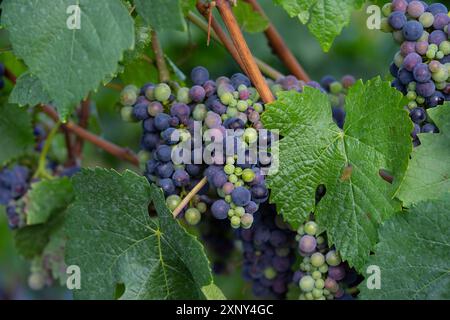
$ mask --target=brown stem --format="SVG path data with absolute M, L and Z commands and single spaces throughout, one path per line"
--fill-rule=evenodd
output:
M 200 190 L 202 188 L 206 185 L 207 181 L 207 177 L 204 177 L 190 192 L 186 195 L 176 209 L 172 213 L 174 217 L 177 217 L 181 212 L 188 204 L 191 200 Z
M 213 17 L 211 25 L 213 29 L 211 33 L 211 37 L 220 44 L 226 47 L 226 49 L 231 53 L 227 46 L 224 43 L 218 35 L 213 24 L 213 20 L 216 24 L 216 28 L 222 32 L 225 38 L 228 43 L 234 50 L 236 54 L 236 57 L 232 56 L 237 62 L 240 58 L 235 49 L 233 44 L 226 34 L 223 31 L 221 27 Z M 285 76 L 277 70 L 272 67 L 261 60 L 255 57 L 255 60 L 260 70 L 267 76 L 275 80 L 280 78 Z M 209 27 L 207 23 L 199 17 L 192 12 L 188 12 L 187 18 L 198 27 L 204 31 L 204 32 L 208 32 Z M 201 9 L 203 5 L 199 3 Z
M 70 121 L 62 125 L 64 128 L 85 140 L 90 142 L 103 150 L 116 157 L 129 162 L 136 166 L 139 166 L 139 159 L 131 150 L 120 147 L 93 134 Z M 58 114 L 56 112 L 51 106 L 41 105 L 42 111 L 50 117 L 53 121 L 58 122 L 59 120 Z
M 268 40 L 269 44 L 275 53 L 285 65 L 292 74 L 299 79 L 307 82 L 310 81 L 310 77 L 308 75 L 299 63 L 284 41 L 279 33 L 273 24 L 272 24 L 268 18 L 269 24 L 268 28 L 265 30 L 265 34 Z M 258 12 L 262 15 L 267 18 L 267 16 L 262 8 L 256 0 L 243 0 L 252 6 L 254 10 Z
M 64 127 L 61 128 L 61 129 L 64 135 L 65 139 L 67 154 L 67 159 L 66 166 L 72 166 L 76 164 L 77 163 L 75 154 L 74 150 L 74 146 L 72 142 L 72 137 L 69 131 Z
M 13 84 L 16 84 L 17 78 L 9 69 L 5 68 L 5 77 L 10 80 Z
M 390 173 L 383 169 L 380 169 L 379 172 L 380 177 L 387 182 L 391 184 L 393 183 L 394 179 L 394 178 Z
M 163 51 L 158 37 L 155 31 L 152 31 L 152 47 L 155 54 L 156 63 L 159 73 L 161 83 L 162 82 L 166 82 L 170 80 L 170 74 L 168 70 Z
M 90 101 L 89 96 L 87 99 L 83 100 L 81 104 L 81 108 L 79 114 L 79 126 L 84 129 L 88 128 L 88 124 L 90 113 Z M 83 149 L 84 141 L 81 137 L 77 136 L 77 137 L 74 150 L 75 156 L 79 159 L 81 158 Z
M 261 72 L 256 64 L 254 59 L 242 33 L 227 0 L 217 0 L 216 3 L 223 20 L 230 34 L 232 40 L 244 65 L 250 79 L 254 84 L 264 103 L 269 103 L 275 100 L 273 95 Z
M 116 91 L 121 92 L 123 89 L 124 88 L 123 85 L 115 83 L 109 82 L 111 83 L 105 84 L 105 87 Z

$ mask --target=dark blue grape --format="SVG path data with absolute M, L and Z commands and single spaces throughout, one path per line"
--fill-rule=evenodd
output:
M 171 157 L 172 149 L 170 146 L 164 145 L 160 145 L 156 150 L 156 155 L 158 160 L 162 162 L 167 162 L 171 161 Z
M 250 214 L 253 214 L 257 212 L 259 207 L 255 202 L 251 201 L 250 201 L 245 208 L 245 211 Z
M 142 122 L 143 128 L 143 130 L 147 133 L 154 133 L 158 132 L 158 130 L 155 126 L 154 122 L 154 118 L 148 118 Z
M 176 131 L 177 129 L 171 127 L 165 130 L 161 133 L 161 137 L 164 141 L 166 143 L 169 145 L 173 145 L 178 143 L 179 141 L 179 139 L 177 135 L 176 136 Z
M 439 133 L 439 130 L 434 124 L 428 123 L 424 125 L 421 130 L 422 133 Z
M 244 206 L 248 205 L 251 200 L 252 200 L 252 195 L 249 190 L 244 187 L 236 187 L 232 192 L 231 196 L 234 203 L 238 206 Z M 254 202 L 258 203 L 257 201 L 253 200 Z
M 434 30 L 434 31 L 430 33 L 428 40 L 429 43 L 431 44 L 435 44 L 439 46 L 443 41 L 447 40 L 447 36 L 444 31 L 440 30 Z
M 330 85 L 335 82 L 336 82 L 336 80 L 333 76 L 327 75 L 323 77 L 320 82 L 321 85 L 325 90 L 330 91 Z
M 154 124 L 156 128 L 160 131 L 163 131 L 170 127 L 170 124 L 171 118 L 168 114 L 164 113 L 160 113 L 155 117 Z
M 256 185 L 251 187 L 251 200 L 258 204 L 266 202 L 269 196 L 269 192 L 265 185 Z
M 225 120 L 224 124 L 223 124 L 226 129 L 233 129 L 231 130 L 243 129 L 245 128 L 245 124 L 243 120 L 239 118 L 230 118 L 226 120 Z
M 140 104 L 136 104 L 133 108 L 133 116 L 135 119 L 140 121 L 148 119 L 150 116 L 148 113 L 148 103 L 138 103 Z
M 147 133 L 143 135 L 141 142 L 141 147 L 146 150 L 151 151 L 153 151 L 160 143 L 160 138 L 158 134 L 152 133 Z
M 391 63 L 390 68 L 390 72 L 392 76 L 396 78 L 398 74 L 399 70 L 399 69 L 396 65 L 395 63 Z
M 423 83 L 428 82 L 430 79 L 431 81 L 431 73 L 427 64 L 421 63 L 420 63 L 414 68 L 413 75 L 415 81 Z M 407 85 L 407 83 L 403 83 L 406 85 Z M 412 79 L 410 82 L 413 81 Z
M 413 139 L 417 139 L 419 137 L 417 136 L 421 131 L 420 125 L 419 125 L 416 123 L 414 123 L 414 128 L 412 132 L 411 131 L 411 136 Z
M 426 106 L 431 108 L 441 105 L 445 102 L 445 98 L 444 94 L 439 91 L 436 91 L 433 95 L 427 98 L 426 99 Z
M 422 24 L 417 21 L 413 20 L 411 20 L 406 23 L 403 28 L 403 35 L 406 40 L 411 41 L 416 41 L 422 36 L 424 29 L 422 25 Z
M 156 169 L 160 163 L 156 160 L 154 159 L 150 159 L 152 160 L 147 161 L 146 166 L 146 172 L 152 174 L 154 174 L 156 171 Z
M 176 190 L 175 186 L 172 179 L 168 178 L 164 178 L 166 179 L 159 179 L 157 184 L 164 192 L 166 196 L 172 195 L 175 194 Z
M 279 272 L 285 272 L 289 270 L 291 266 L 291 262 L 289 258 L 288 257 L 284 257 L 274 256 L 272 260 L 272 264 L 275 270 Z
M 398 78 L 400 82 L 404 85 L 407 85 L 414 80 L 413 74 L 409 71 L 403 68 L 401 68 L 398 73 Z M 431 78 L 431 73 L 430 76 Z
M 448 9 L 447 8 L 444 4 L 438 3 L 433 3 L 435 4 L 430 4 L 426 10 L 426 11 L 431 13 L 435 16 L 440 13 L 444 13 L 446 14 L 448 13 Z
M 394 79 L 391 84 L 391 86 L 404 94 L 408 93 L 406 91 L 406 87 L 401 83 L 399 79 Z
M 189 174 L 184 170 L 182 169 L 177 169 L 173 174 L 172 178 L 174 182 L 174 185 L 178 187 L 183 187 L 188 185 L 190 180 Z
M 411 120 L 415 123 L 420 124 L 426 120 L 426 112 L 423 108 L 419 107 L 415 108 L 410 111 L 410 116 Z
M 191 78 L 192 82 L 196 85 L 202 85 L 207 81 L 209 80 L 209 73 L 207 69 L 201 66 L 198 66 L 193 69 L 191 73 Z
M 228 181 L 228 178 L 224 171 L 218 171 L 212 178 L 212 183 L 215 188 L 222 188 L 224 184 Z
M 223 200 L 216 200 L 211 207 L 211 212 L 213 216 L 217 219 L 222 220 L 227 218 L 228 216 L 228 212 L 230 209 L 230 207 L 228 203 Z
M 239 86 L 242 85 L 249 87 L 251 86 L 251 83 L 248 77 L 241 73 L 235 73 L 231 78 L 231 83 L 235 89 L 238 89 Z
M 279 230 L 273 230 L 271 234 L 270 240 L 269 240 L 271 244 L 275 247 L 280 247 L 286 244 L 288 240 L 287 236 L 286 235 L 283 231 Z
M 416 86 L 416 90 L 417 94 L 421 96 L 426 98 L 431 96 L 435 93 L 436 89 L 435 85 L 433 81 L 427 81 L 429 82 L 422 83 L 418 83 Z
M 157 168 L 156 169 L 156 174 L 161 178 L 170 178 L 172 175 L 174 171 L 174 167 L 172 163 L 170 162 L 165 163 L 159 164 Z
M 391 27 L 396 30 L 401 30 L 406 23 L 407 23 L 407 19 L 404 13 L 403 12 L 395 11 L 396 12 L 392 12 L 388 19 L 388 22 Z

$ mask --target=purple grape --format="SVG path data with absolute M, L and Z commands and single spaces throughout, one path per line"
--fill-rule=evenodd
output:
M 265 185 L 261 184 L 259 185 L 255 185 L 251 187 L 251 200 L 258 204 L 265 202 L 266 202 L 269 196 L 269 192 Z
M 278 81 L 284 90 L 297 90 L 300 88 L 298 79 L 293 76 L 289 75 L 283 78 L 282 78 Z
M 191 73 L 191 78 L 192 82 L 196 85 L 202 85 L 209 80 L 209 73 L 207 69 L 201 66 L 198 66 L 193 69 Z
M 158 180 L 158 185 L 164 192 L 166 196 L 173 195 L 171 194 L 175 194 L 176 190 L 175 186 L 172 180 L 173 179 L 166 178 L 164 179 L 162 179 Z
M 416 86 L 416 90 L 417 94 L 423 97 L 428 97 L 432 96 L 435 92 L 436 88 L 434 82 L 432 81 L 427 81 L 429 82 L 422 83 L 418 83 Z
M 148 113 L 148 103 L 139 103 L 141 104 L 136 104 L 133 108 L 133 116 L 135 119 L 140 121 L 145 120 L 150 116 Z
M 214 81 L 210 80 L 207 80 L 203 85 L 203 87 L 205 91 L 206 97 L 210 97 L 210 96 L 214 95 L 214 94 L 216 90 L 216 85 Z
M 184 170 L 182 169 L 177 169 L 173 174 L 172 179 L 174 183 L 175 186 L 180 187 L 184 187 L 188 185 L 190 180 L 189 174 Z
M 391 5 L 392 11 L 398 12 L 396 11 L 402 12 L 406 12 L 408 5 L 408 1 L 404 0 L 393 0 L 392 3 L 392 7 Z
M 156 174 L 161 178 L 170 178 L 172 175 L 174 171 L 174 167 L 172 163 L 170 162 L 166 162 L 168 163 L 163 163 L 159 165 L 158 166 L 156 169 Z
M 212 183 L 215 188 L 222 188 L 224 184 L 228 181 L 228 176 L 223 171 L 219 171 L 214 175 L 212 179 Z
M 419 107 L 415 108 L 410 111 L 410 117 L 413 122 L 419 124 L 426 120 L 426 112 L 423 108 Z
M 217 219 L 222 220 L 227 218 L 228 216 L 228 212 L 230 209 L 230 207 L 228 203 L 223 200 L 216 200 L 211 207 L 211 212 L 213 216 Z
M 439 13 L 435 15 L 435 17 L 433 25 L 434 29 L 440 30 L 444 30 L 444 29 L 450 22 L 450 18 L 447 13 Z
M 425 7 L 421 1 L 410 1 L 407 8 L 407 13 L 413 18 L 419 18 L 425 11 Z
M 398 76 L 399 81 L 404 85 L 406 86 L 407 85 L 411 82 L 414 81 L 413 73 L 403 68 L 402 67 L 399 71 Z M 431 73 L 430 76 L 431 78 Z M 417 69 L 417 66 L 416 67 Z
M 246 85 L 244 86 L 250 87 L 251 85 L 251 83 L 248 77 L 241 73 L 235 73 L 231 78 L 231 83 L 234 87 L 236 90 L 241 85 Z
M 193 86 L 189 91 L 189 95 L 192 100 L 193 101 L 198 103 L 203 101 L 205 99 L 206 95 L 205 89 L 201 86 L 199 85 L 195 85 L 197 86 Z
M 403 62 L 403 68 L 404 68 L 409 71 L 412 72 L 416 65 L 422 62 L 422 58 L 419 54 L 415 53 L 409 53 L 405 58 Z
M 446 6 L 440 3 L 436 3 L 429 5 L 426 11 L 431 13 L 435 16 L 440 13 L 444 13 L 447 14 L 448 12 L 448 10 Z
M 431 44 L 435 44 L 439 46 L 443 41 L 447 40 L 447 36 L 444 31 L 440 30 L 434 30 L 430 35 L 428 41 Z
M 160 138 L 158 134 L 152 133 L 147 133 L 143 135 L 141 142 L 141 147 L 146 150 L 151 151 L 153 151 L 160 143 Z
M 428 82 L 430 79 L 431 81 L 431 73 L 427 64 L 421 63 L 420 62 L 414 69 L 413 74 L 415 81 L 423 83 Z M 404 83 L 405 85 L 408 83 Z M 412 81 L 411 79 L 410 83 Z
M 391 27 L 395 30 L 401 30 L 406 23 L 407 23 L 407 19 L 404 13 L 399 11 L 394 11 L 396 12 L 392 12 L 388 19 L 388 22 Z
M 428 42 L 424 41 L 420 41 L 416 43 L 416 45 L 415 49 L 417 53 L 421 55 L 425 55 L 428 49 Z
M 438 128 L 434 125 L 430 123 L 426 124 L 422 127 L 421 132 L 424 133 L 439 133 L 439 132 Z
M 233 191 L 231 195 L 233 202 L 238 206 L 244 206 L 248 205 L 251 200 L 251 196 L 252 196 L 249 190 L 244 187 L 238 187 L 233 190 Z
M 157 147 L 156 151 L 156 155 L 159 161 L 163 162 L 167 162 L 171 161 L 172 148 L 169 146 L 165 145 L 161 145 Z
M 411 20 L 406 23 L 403 28 L 403 35 L 406 40 L 411 41 L 415 41 L 419 39 L 422 35 L 424 30 L 422 24 L 417 21 L 413 20 Z
M 257 212 L 259 207 L 255 202 L 251 201 L 250 201 L 245 208 L 245 211 L 250 214 L 253 214 Z
M 315 237 L 308 235 L 303 235 L 299 242 L 299 250 L 302 252 L 308 253 L 312 253 L 316 250 L 317 244 Z
M 334 266 L 330 266 L 328 270 L 328 276 L 333 279 L 337 281 L 344 279 L 346 273 L 345 272 L 345 268 L 341 265 L 335 267 Z
M 416 51 L 416 43 L 412 41 L 406 41 L 404 42 L 403 42 L 400 48 L 400 53 L 401 51 L 402 56 L 406 57 L 407 55 Z
M 174 117 L 178 118 L 181 123 L 186 124 L 189 119 L 190 114 L 191 112 L 190 108 L 186 104 L 180 103 L 176 103 L 171 107 L 170 112 L 171 116 Z
M 170 127 L 170 124 L 171 118 L 168 114 L 164 113 L 160 113 L 155 117 L 154 124 L 157 130 L 162 131 L 163 131 Z

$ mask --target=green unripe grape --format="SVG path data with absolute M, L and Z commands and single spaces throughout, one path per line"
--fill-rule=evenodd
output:
M 323 289 L 323 293 L 325 296 L 330 295 L 330 291 L 326 289 Z
M 425 102 L 425 98 L 420 96 L 418 96 L 416 100 L 417 103 L 419 104 L 423 104 Z
M 416 89 L 417 83 L 415 82 L 410 82 L 407 87 L 408 91 L 415 91 Z
M 244 112 L 248 109 L 248 105 L 246 101 L 241 100 L 239 101 L 238 102 L 236 108 L 237 106 L 237 108 L 240 112 Z
M 330 84 L 330 90 L 332 94 L 336 94 L 340 93 L 343 89 L 343 87 L 341 83 L 337 81 L 336 81 Z
M 136 122 L 136 120 L 133 115 L 133 107 L 129 106 L 124 106 L 123 108 L 122 106 L 120 113 L 121 111 L 121 117 L 123 121 L 128 122 Z
M 436 55 L 436 51 L 429 49 L 428 49 L 426 53 L 426 57 L 430 59 L 434 59 Z
M 297 232 L 299 235 L 303 235 L 305 234 L 304 227 L 302 224 L 297 230 Z
M 235 164 L 235 159 L 232 157 L 227 157 L 226 160 L 226 164 L 233 165 Z
M 398 67 L 400 68 L 402 66 L 404 58 L 401 54 L 400 52 L 397 52 L 394 57 L 394 64 Z
M 320 245 L 324 243 L 325 243 L 325 238 L 322 236 L 318 236 L 316 239 L 317 244 Z
M 142 165 L 143 165 L 147 164 L 145 163 L 152 159 L 152 156 L 150 152 L 143 150 L 141 150 L 138 154 L 139 163 Z
M 239 180 L 235 183 L 234 184 L 234 185 L 237 189 L 237 187 L 241 187 L 245 185 L 244 181 L 240 180 Z
M 226 92 L 221 95 L 220 96 L 220 101 L 225 105 L 230 105 L 230 104 L 234 98 L 232 93 L 230 92 Z
M 411 109 L 413 109 L 417 107 L 417 103 L 414 101 L 410 101 L 408 104 L 408 108 Z
M 424 28 L 428 28 L 432 26 L 434 22 L 434 16 L 432 13 L 428 12 L 424 12 L 419 18 L 419 22 L 423 25 Z
M 302 271 L 306 271 L 305 268 L 305 263 L 301 262 L 303 263 L 300 263 L 299 267 Z
M 33 273 L 29 276 L 28 281 L 28 286 L 33 290 L 37 291 L 42 290 L 45 286 L 45 277 L 40 273 Z
M 315 283 L 315 287 L 318 289 L 323 289 L 325 285 L 325 283 L 323 279 L 321 277 L 320 279 L 316 279 Z
M 307 275 L 303 277 L 302 277 L 299 283 L 300 289 L 304 292 L 310 292 L 314 289 L 315 281 L 311 276 Z
M 393 30 L 389 23 L 387 18 L 382 18 L 380 22 L 380 30 L 385 33 L 391 33 Z
M 237 176 L 241 176 L 243 172 L 243 169 L 240 167 L 236 167 L 234 171 L 234 174 Z
M 172 211 L 176 209 L 177 207 L 181 202 L 181 197 L 180 197 L 177 195 L 170 195 L 166 200 L 166 204 L 170 211 Z
M 382 11 L 382 12 L 385 17 L 389 17 L 392 12 L 392 4 L 389 2 L 384 5 L 383 4 Z
M 201 214 L 199 210 L 195 208 L 190 208 L 186 211 L 185 216 L 185 218 L 188 224 L 193 225 L 193 226 L 198 224 L 200 222 L 201 218 Z
M 237 116 L 239 111 L 235 108 L 231 107 L 230 106 L 227 110 L 226 114 L 231 118 L 233 118 Z
M 277 272 L 271 267 L 264 269 L 264 274 L 265 278 L 270 280 L 274 279 L 277 275 Z
M 325 262 L 325 258 L 323 254 L 319 252 L 315 252 L 311 257 L 311 262 L 312 266 L 317 267 L 318 267 L 322 266 Z
M 219 188 L 221 189 L 217 189 L 217 191 L 216 191 L 218 196 L 221 198 L 225 198 L 226 195 L 225 194 L 223 190 L 224 189 Z
M 442 90 L 446 88 L 447 84 L 447 82 L 436 82 L 435 84 L 437 89 L 440 90 Z
M 227 203 L 231 203 L 232 201 L 231 195 L 226 195 L 224 198 L 224 199 Z
M 445 55 L 449 55 L 450 53 L 450 41 L 443 41 L 439 46 L 439 50 Z
M 310 257 L 304 257 L 303 260 L 304 263 L 306 264 L 310 263 L 311 260 Z
M 233 94 L 233 98 L 237 100 L 239 99 L 239 92 L 238 91 L 234 91 Z
M 306 272 L 311 272 L 312 267 L 311 264 L 308 263 L 307 265 L 306 262 L 304 268 Z
M 245 208 L 241 207 L 236 207 L 236 209 L 234 209 L 236 213 L 239 217 L 242 217 L 245 213 Z
M 127 85 L 122 91 L 120 95 L 120 97 L 121 103 L 125 106 L 131 106 L 135 104 L 136 103 L 139 92 L 139 90 L 136 86 L 132 85 Z
M 233 98 L 234 99 L 230 102 L 229 107 L 232 107 L 237 109 L 236 110 L 238 109 L 235 107 L 237 107 L 237 102 L 238 102 L 237 100 Z
M 280 84 L 276 84 L 272 86 L 271 85 L 271 90 L 272 92 L 275 96 L 280 92 L 284 91 L 282 86 Z
M 246 85 L 242 84 L 238 86 L 238 92 L 246 91 L 248 89 Z
M 247 168 L 246 170 L 245 168 L 242 174 L 242 180 L 247 183 L 249 183 L 253 181 L 255 177 L 255 172 L 252 170 Z
M 177 100 L 182 103 L 188 104 L 192 101 L 191 100 L 189 93 L 189 88 L 183 87 L 179 89 L 177 93 Z
M 315 299 L 318 299 L 322 297 L 323 295 L 323 290 L 315 288 L 312 290 L 312 294 Z
M 230 223 L 231 221 L 231 226 L 236 229 L 237 228 L 239 228 L 241 224 L 241 218 L 235 215 L 232 218 L 231 216 Z
M 227 175 L 230 175 L 234 173 L 235 167 L 233 164 L 228 164 L 224 166 L 224 170 Z
M 330 294 L 326 296 L 326 299 L 329 300 L 334 300 L 334 296 L 331 294 Z
M 428 50 L 431 50 L 437 52 L 439 49 L 437 45 L 433 43 L 434 44 L 430 44 L 428 47 Z
M 200 104 L 196 105 L 193 111 L 193 119 L 197 121 L 203 121 L 206 117 L 208 111 L 206 106 L 203 104 Z
M 243 136 L 244 141 L 250 144 L 254 143 L 257 141 L 258 137 L 258 133 L 256 129 L 252 128 L 248 128 L 246 129 L 245 130 Z
M 326 264 L 323 265 L 318 268 L 318 272 L 319 271 L 323 274 L 327 273 L 328 271 L 328 265 Z
M 333 266 L 338 266 L 342 261 L 339 255 L 335 250 L 330 250 L 326 255 L 326 261 L 328 265 Z
M 439 60 L 443 58 L 444 57 L 444 53 L 441 51 L 437 51 L 435 56 L 437 60 L 438 59 Z
M 252 101 L 254 100 L 248 99 L 246 101 L 248 106 L 252 106 L 254 102 Z
M 234 216 L 235 214 L 235 213 L 234 209 L 229 209 L 228 212 L 228 217 L 230 218 Z
M 171 89 L 167 84 L 163 83 L 156 85 L 154 92 L 155 99 L 161 102 L 165 102 L 168 100 L 169 100 L 171 93 Z
M 223 122 L 230 118 L 227 114 L 223 114 L 222 113 L 221 118 Z
M 400 44 L 404 42 L 405 40 L 405 38 L 404 38 L 402 30 L 397 30 L 392 33 L 393 38 L 396 42 Z
M 310 221 L 305 224 L 304 229 L 307 234 L 313 236 L 318 232 L 318 226 L 314 221 Z
M 416 100 L 417 96 L 416 92 L 414 91 L 409 91 L 407 94 L 407 99 L 410 100 Z
M 205 203 L 201 202 L 197 203 L 196 207 L 200 212 L 201 213 L 205 213 L 207 210 L 207 205 Z
M 304 294 L 300 294 L 299 296 L 299 300 L 306 300 L 306 298 Z
M 432 78 L 437 82 L 445 82 L 447 79 L 449 75 L 449 73 L 446 67 L 442 66 L 437 72 L 433 73 L 432 74 Z
M 258 103 L 254 103 L 256 104 L 253 104 L 253 108 L 256 112 L 261 113 L 265 110 L 264 109 L 262 105 L 263 104 Z
M 309 293 L 305 293 L 305 296 L 306 300 L 314 300 L 314 298 L 311 292 L 307 292 Z
M 241 218 L 241 224 L 244 229 L 247 229 L 251 227 L 253 223 L 254 219 L 253 215 L 245 213 Z
M 228 178 L 229 182 L 233 183 L 233 184 L 237 182 L 239 179 L 235 174 L 230 174 Z
M 185 168 L 186 167 L 182 164 L 174 164 L 174 170 L 180 170 L 178 169 L 184 170 Z
M 322 273 L 319 271 L 313 271 L 311 275 L 314 280 L 317 280 L 322 278 Z

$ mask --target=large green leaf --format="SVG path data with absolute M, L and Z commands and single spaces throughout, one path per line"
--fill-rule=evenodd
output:
M 27 110 L 19 107 L 17 105 L 13 105 L 0 102 L 0 166 L 10 160 L 22 155 L 34 145 L 34 139 L 31 120 Z
M 297 227 L 306 220 L 310 213 L 315 211 L 318 222 L 327 229 L 330 241 L 334 243 L 345 259 L 353 266 L 361 268 L 377 240 L 378 225 L 400 208 L 399 203 L 391 199 L 396 188 L 380 178 L 379 173 L 381 168 L 393 173 L 396 181 L 401 180 L 407 167 L 409 153 L 412 149 L 410 135 L 412 125 L 404 108 L 403 96 L 386 82 L 378 78 L 364 84 L 360 80 L 350 89 L 346 101 L 347 116 L 344 130 L 340 130 L 332 120 L 331 109 L 327 96 L 316 89 L 306 87 L 304 93 L 288 92 L 282 93 L 277 101 L 267 106 L 267 110 L 262 117 L 267 129 L 279 129 L 282 136 L 279 145 L 279 172 L 268 176 L 268 184 L 271 189 L 271 200 L 285 219 Z M 326 188 L 326 194 L 315 209 L 315 192 L 318 186 L 323 184 Z
M 254 10 L 250 4 L 246 3 L 241 0 L 237 5 L 233 7 L 233 12 L 238 22 L 242 29 L 250 33 L 258 33 L 264 31 L 269 26 L 269 22 L 267 18 L 263 16 L 258 12 Z
M 439 107 L 428 110 L 428 115 L 436 124 L 440 129 L 440 134 L 419 134 L 421 145 L 414 150 L 411 161 L 404 179 L 397 194 L 398 198 L 403 201 L 406 206 L 425 200 L 438 198 L 441 194 L 450 192 L 450 103 Z
M 119 61 L 122 57 L 124 51 L 134 46 L 134 30 L 133 21 L 126 8 L 120 0 L 79 0 L 75 2 L 70 0 L 31 0 L 3 0 L 2 5 L 2 22 L 8 30 L 13 49 L 16 55 L 25 61 L 31 74 L 40 80 L 43 87 L 57 107 L 62 118 L 66 119 L 71 112 L 74 106 L 92 90 L 96 89 L 103 80 L 116 73 Z M 69 7 L 77 2 L 81 10 L 80 29 L 71 30 L 66 26 L 71 14 L 66 13 Z
M 154 29 L 157 31 L 166 30 L 173 30 L 186 31 L 186 23 L 183 15 L 182 8 L 185 8 L 185 4 L 181 4 L 180 0 L 135 0 L 136 9 L 145 22 L 149 24 Z
M 76 298 L 114 299 L 117 285 L 123 285 L 125 289 L 122 299 L 196 299 L 205 297 L 202 291 L 209 292 L 207 287 L 211 285 L 212 278 L 207 259 L 200 244 L 179 225 L 166 207 L 162 191 L 154 185 L 150 186 L 145 178 L 128 171 L 121 175 L 112 170 L 97 169 L 84 170 L 73 178 L 76 200 L 69 213 L 67 224 L 68 240 L 66 252 L 66 261 L 68 265 L 78 265 L 81 269 L 81 290 L 73 292 Z M 160 217 L 151 219 L 148 212 L 148 206 L 151 201 Z
M 42 82 L 36 77 L 27 72 L 19 77 L 10 95 L 9 100 L 10 103 L 18 104 L 20 106 L 34 106 L 40 104 L 49 104 L 51 100 L 49 96 L 45 91 L 43 87 Z
M 335 37 L 339 35 L 342 31 L 342 30 L 349 22 L 352 11 L 361 8 L 365 1 L 363 0 L 274 0 L 275 3 L 281 5 L 288 13 L 292 17 L 297 16 L 303 24 L 308 24 L 308 27 L 311 32 L 317 39 L 325 52 L 330 49 Z
M 57 212 L 63 211 L 70 205 L 73 200 L 74 196 L 72 184 L 69 178 L 64 177 L 59 179 L 41 181 L 32 185 L 32 189 L 27 193 L 27 224 L 30 225 L 45 223 L 51 215 Z
M 381 289 L 367 289 L 366 281 L 363 281 L 359 287 L 361 291 L 360 298 L 365 299 L 418 299 L 422 300 L 435 299 L 450 299 L 450 193 L 445 193 L 438 199 L 419 203 L 411 208 L 408 212 L 400 214 L 385 223 L 380 230 L 380 242 L 376 247 L 374 255 L 369 258 L 368 265 L 379 266 L 381 273 Z

